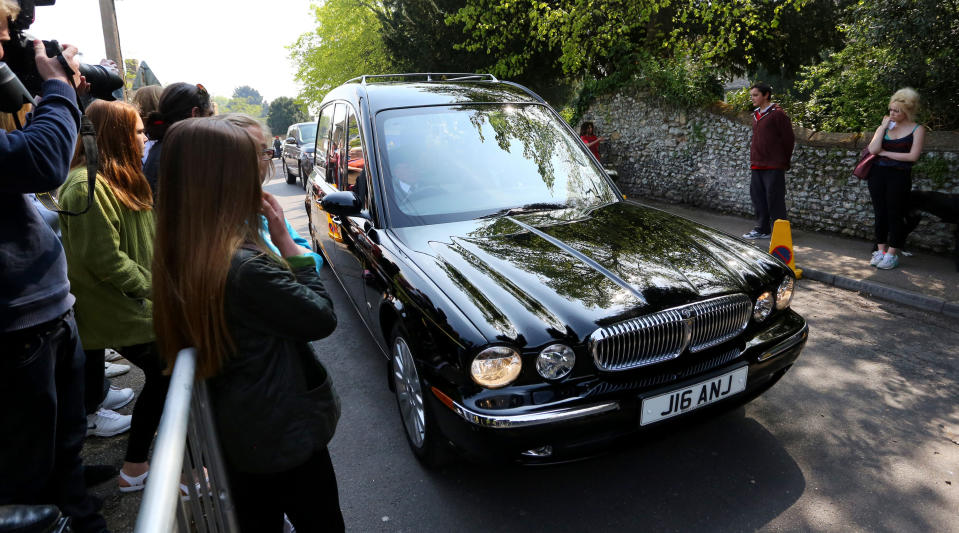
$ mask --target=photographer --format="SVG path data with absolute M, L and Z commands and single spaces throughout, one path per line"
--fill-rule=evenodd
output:
M 67 278 L 64 253 L 59 240 L 38 213 L 27 194 L 54 190 L 65 181 L 75 146 L 80 116 L 73 87 L 81 84 L 75 46 L 66 45 L 61 54 L 73 71 L 71 80 L 57 58 L 49 58 L 41 41 L 33 42 L 36 66 L 42 80 L 41 99 L 34 110 L 33 119 L 22 131 L 0 132 L 0 429 L 0 504 L 56 504 L 65 515 L 72 517 L 74 532 L 106 531 L 105 520 L 97 513 L 95 500 L 86 493 L 80 453 L 87 426 L 83 403 L 83 374 L 84 358 L 71 308 L 74 301 Z M 0 0 L 0 41 L 9 40 L 9 19 L 16 16 L 20 7 L 12 0 Z

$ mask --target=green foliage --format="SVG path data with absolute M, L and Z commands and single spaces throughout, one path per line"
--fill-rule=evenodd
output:
M 284 136 L 289 126 L 295 123 L 304 122 L 308 120 L 308 114 L 305 106 L 297 103 L 294 99 L 287 97 L 278 97 L 270 103 L 267 124 L 274 135 Z
M 646 36 L 661 37 L 662 33 L 656 16 L 663 7 L 669 4 L 668 0 L 557 0 L 549 2 L 534 0 L 466 0 L 466 5 L 446 21 L 462 25 L 466 41 L 459 46 L 471 51 L 484 51 L 492 56 L 492 72 L 498 76 L 515 77 L 523 74 L 544 57 L 555 57 L 565 73 L 576 75 L 587 72 L 603 75 L 609 72 L 617 57 L 648 44 Z
M 801 93 L 808 98 L 807 112 L 803 119 L 816 128 L 841 131 L 860 131 L 874 129 L 880 122 L 891 94 L 900 87 L 911 86 L 919 92 L 926 110 L 919 120 L 926 121 L 934 129 L 959 129 L 959 2 L 934 0 L 861 0 L 846 11 L 846 45 L 842 50 L 828 55 L 822 63 L 804 68 L 799 86 Z
M 573 105 L 570 124 L 577 124 L 596 96 L 620 90 L 627 90 L 643 93 L 645 98 L 673 108 L 684 109 L 704 107 L 713 103 L 722 97 L 722 89 L 717 70 L 702 62 L 698 62 L 688 58 L 659 58 L 644 54 L 636 54 L 627 65 L 616 69 L 613 75 L 600 79 L 591 79 L 586 81 Z
M 797 100 L 793 94 L 788 92 L 774 93 L 772 100 L 778 104 L 787 114 L 795 125 L 805 126 L 801 119 L 806 111 L 806 102 Z M 746 112 L 754 111 L 754 107 L 750 98 L 750 89 L 746 87 L 741 89 L 726 92 L 725 99 L 725 103 L 735 110 Z
M 484 53 L 473 52 L 451 46 L 462 38 L 461 27 L 445 23 L 447 18 L 465 5 L 466 0 L 382 0 L 382 4 L 375 12 L 381 24 L 381 37 L 392 62 L 400 72 L 468 72 L 485 71 L 490 58 Z
M 940 156 L 936 157 L 931 155 L 927 155 L 919 160 L 913 168 L 917 176 L 929 179 L 932 183 L 935 189 L 943 189 L 949 176 L 949 162 Z
M 566 74 L 601 78 L 611 75 L 622 63 L 621 59 L 641 52 L 660 57 L 694 57 L 730 72 L 740 72 L 752 65 L 766 65 L 774 72 L 794 72 L 801 61 L 816 57 L 824 46 L 838 45 L 840 41 L 835 25 L 835 6 L 853 0 L 734 0 L 723 2 L 703 2 L 699 0 L 465 0 L 465 6 L 446 20 L 462 26 L 466 41 L 459 45 L 468 50 L 484 50 L 493 57 L 493 72 L 502 76 L 518 76 L 550 53 L 558 53 L 557 60 Z M 784 20 L 791 21 L 788 29 L 780 23 Z
M 354 77 L 366 74 L 377 74 L 388 73 L 394 69 L 381 37 L 381 23 L 373 9 L 359 0 L 327 0 L 321 4 L 313 6 L 316 19 L 316 30 L 300 36 L 294 44 L 289 47 L 290 56 L 297 68 L 297 77 L 304 84 L 299 96 L 302 101 L 311 106 L 317 106 L 329 90 Z
M 255 89 L 249 86 L 245 85 L 234 89 L 233 98 L 245 99 L 248 103 L 256 105 L 262 105 L 264 102 L 262 95 Z
M 220 96 L 214 96 L 213 99 L 217 107 L 218 114 L 235 113 L 241 113 L 246 114 L 258 119 L 265 119 L 265 106 L 261 104 L 255 104 L 251 103 L 245 98 L 237 98 L 239 97 L 228 98 Z

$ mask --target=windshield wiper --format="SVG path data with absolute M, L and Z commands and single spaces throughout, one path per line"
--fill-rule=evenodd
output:
M 478 218 L 490 218 L 500 216 L 505 216 L 533 212 L 554 210 L 567 208 L 567 205 L 559 203 L 553 203 L 540 202 L 536 203 L 532 203 L 521 206 L 503 209 Z

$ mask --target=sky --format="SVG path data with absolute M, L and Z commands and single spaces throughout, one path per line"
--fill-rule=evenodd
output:
M 202 84 L 214 95 L 230 97 L 237 86 L 250 85 L 269 101 L 281 96 L 295 97 L 299 90 L 295 77 L 295 70 L 285 47 L 294 43 L 298 36 L 315 28 L 315 19 L 308 0 L 274 0 L 270 2 L 241 0 L 115 0 L 122 55 L 126 59 L 145 60 L 163 85 L 181 81 Z M 37 6 L 35 22 L 28 31 L 35 37 L 76 45 L 83 55 L 81 62 L 96 64 L 106 55 L 98 0 L 57 0 L 54 6 Z

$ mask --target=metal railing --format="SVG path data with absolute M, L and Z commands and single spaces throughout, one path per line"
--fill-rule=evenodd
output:
M 217 436 L 205 383 L 195 381 L 196 351 L 190 347 L 178 353 L 164 407 L 155 444 L 151 467 L 135 528 L 135 533 L 167 533 L 172 531 L 225 532 L 238 531 Z

